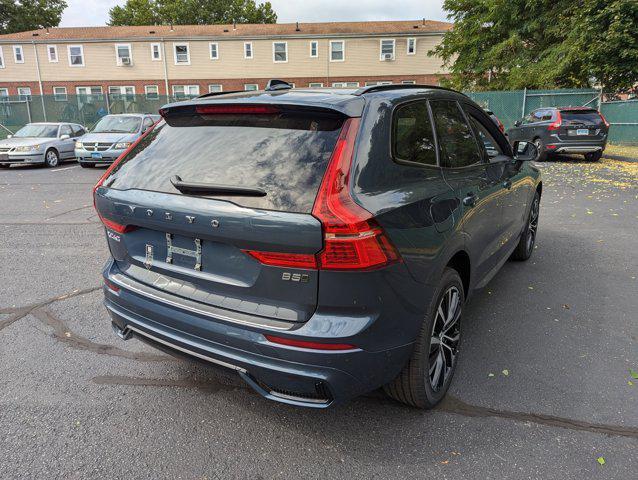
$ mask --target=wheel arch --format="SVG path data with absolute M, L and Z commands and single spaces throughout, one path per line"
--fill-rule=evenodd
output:
M 459 275 L 463 284 L 465 298 L 467 299 L 470 293 L 471 279 L 471 262 L 469 254 L 464 250 L 459 250 L 447 261 L 446 267 L 454 269 Z

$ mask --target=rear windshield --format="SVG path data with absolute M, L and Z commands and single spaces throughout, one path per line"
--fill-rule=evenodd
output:
M 283 211 L 307 213 L 311 211 L 317 191 L 336 142 L 344 118 L 337 116 L 292 113 L 272 115 L 213 115 L 202 116 L 192 113 L 183 117 L 169 119 L 170 125 L 163 121 L 123 159 L 104 182 L 105 186 L 119 190 L 136 189 L 163 192 L 178 195 L 182 195 L 170 182 L 171 177 L 178 175 L 182 181 L 264 189 L 267 193 L 266 197 L 216 196 L 210 198 L 229 200 L 243 206 Z
M 563 123 L 567 125 L 572 124 L 599 125 L 603 123 L 602 119 L 598 112 L 594 110 L 580 111 L 566 111 L 564 110 L 560 112 Z

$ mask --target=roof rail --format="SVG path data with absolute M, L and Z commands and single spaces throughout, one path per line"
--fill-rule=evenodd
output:
M 291 84 L 285 81 L 278 79 L 270 79 L 265 87 L 265 91 L 271 91 L 292 89 L 293 87 Z
M 437 89 L 465 95 L 461 92 L 448 88 L 435 85 L 419 84 L 389 84 L 385 85 L 375 85 L 362 87 L 358 89 L 353 94 L 359 96 L 369 93 L 381 91 L 392 90 L 412 89 L 416 88 L 420 88 Z

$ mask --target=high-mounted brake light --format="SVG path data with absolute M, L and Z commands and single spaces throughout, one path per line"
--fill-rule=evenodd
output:
M 556 120 L 549 125 L 547 129 L 547 130 L 552 131 L 558 130 L 560 127 L 562 123 L 562 117 L 560 111 L 556 111 L 557 115 Z
M 238 114 L 259 115 L 271 115 L 280 113 L 279 109 L 275 107 L 267 105 L 198 105 L 196 108 L 196 113 L 200 114 L 221 115 L 234 115 Z
M 351 344 L 329 343 L 325 343 L 293 339 L 269 335 L 265 335 L 265 337 L 269 342 L 283 345 L 315 350 L 329 350 L 333 351 L 357 349 L 357 347 Z
M 610 126 L 609 122 L 606 119 L 601 112 L 598 112 L 606 127 L 609 128 Z

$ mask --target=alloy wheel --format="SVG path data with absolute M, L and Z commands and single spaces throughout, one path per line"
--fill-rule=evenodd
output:
M 446 290 L 439 303 L 433 324 L 430 343 L 429 356 L 429 378 L 432 389 L 436 392 L 443 388 L 452 372 L 458 352 L 460 336 L 461 297 L 457 286 L 451 286 Z
M 53 167 L 57 166 L 58 164 L 58 156 L 55 151 L 51 150 L 49 150 L 46 154 L 46 162 L 48 166 Z
M 537 196 L 533 202 L 529 218 L 527 240 L 526 246 L 528 253 L 533 249 L 535 242 L 536 235 L 538 226 L 539 214 L 539 200 Z

